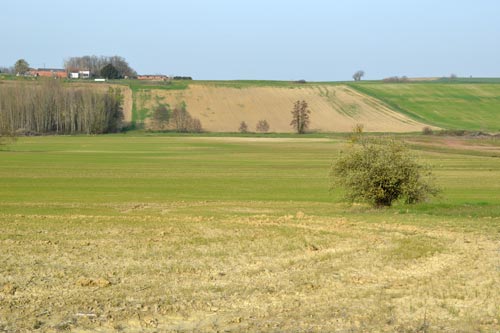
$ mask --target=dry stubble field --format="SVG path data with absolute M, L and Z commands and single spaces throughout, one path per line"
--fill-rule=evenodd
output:
M 270 126 L 270 131 L 282 133 L 293 132 L 290 122 L 290 113 L 296 100 L 306 100 L 312 112 L 310 129 L 314 131 L 340 131 L 349 132 L 357 124 L 365 124 L 365 131 L 376 132 L 402 132 L 419 131 L 427 125 L 414 120 L 400 113 L 394 111 L 375 98 L 360 93 L 345 85 L 315 85 L 300 87 L 227 87 L 204 83 L 196 83 L 183 90 L 144 90 L 135 94 L 136 109 L 153 109 L 158 102 L 167 103 L 173 107 L 182 102 L 186 102 L 188 111 L 195 117 L 199 118 L 205 130 L 212 132 L 237 132 L 241 122 L 246 121 L 250 131 L 255 131 L 255 126 L 259 120 L 267 120 Z
M 252 331 L 281 332 L 498 332 L 500 328 L 500 198 L 499 144 L 495 140 L 465 139 L 451 147 L 445 139 L 410 138 L 422 159 L 432 164 L 445 193 L 433 202 L 409 207 L 401 205 L 378 211 L 362 205 L 339 204 L 339 192 L 328 193 L 327 168 L 343 144 L 340 139 L 280 139 L 141 137 L 113 136 L 93 137 L 54 137 L 24 138 L 0 153 L 0 331 L 13 332 L 229 332 Z M 473 149 L 477 146 L 492 148 L 486 151 Z

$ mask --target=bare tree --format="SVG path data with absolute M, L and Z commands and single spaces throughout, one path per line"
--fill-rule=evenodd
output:
M 172 113 L 171 120 L 173 126 L 175 131 L 182 132 L 188 132 L 188 130 L 189 124 L 191 120 L 191 117 L 187 111 L 185 102 L 181 103 L 175 107 Z
M 307 102 L 304 100 L 300 101 L 296 101 L 293 108 L 292 113 L 292 120 L 290 124 L 296 131 L 299 134 L 304 134 L 309 125 L 310 121 L 309 115 L 311 111 L 309 110 Z
M 168 123 L 171 115 L 170 108 L 171 107 L 167 104 L 158 104 L 154 109 L 152 115 L 152 120 L 157 129 L 164 130 Z
M 267 121 L 268 120 L 259 120 L 256 126 L 256 131 L 259 132 L 264 133 L 268 132 L 270 127 Z
M 365 74 L 366 73 L 362 70 L 359 70 L 352 75 L 354 76 L 352 76 L 355 81 L 361 81 L 361 79 Z
M 192 118 L 190 121 L 188 128 L 188 130 L 189 132 L 198 133 L 202 132 L 203 130 L 201 122 L 198 118 Z
M 248 126 L 245 121 L 242 121 L 240 124 L 239 129 L 238 129 L 240 133 L 247 133 L 248 131 Z
M 202 125 L 200 120 L 191 116 L 187 110 L 186 103 L 182 102 L 174 108 L 171 117 L 171 122 L 174 129 L 179 132 L 191 132 L 198 133 L 203 131 Z

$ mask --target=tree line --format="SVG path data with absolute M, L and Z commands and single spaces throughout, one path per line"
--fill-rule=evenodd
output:
M 69 72 L 75 70 L 89 70 L 93 76 L 102 75 L 101 71 L 107 66 L 109 71 L 112 67 L 116 71 L 116 74 L 113 73 L 113 78 L 136 77 L 137 75 L 136 71 L 130 67 L 127 61 L 123 57 L 117 56 L 99 56 L 91 55 L 93 56 L 86 55 L 88 56 L 70 57 L 64 61 L 64 68 Z
M 16 83 L 7 85 L 0 85 L 0 133 L 35 134 L 99 134 L 119 131 L 122 125 L 123 115 L 122 106 L 123 98 L 120 89 L 110 88 L 106 92 L 88 88 L 68 88 L 56 80 L 47 80 L 37 84 Z

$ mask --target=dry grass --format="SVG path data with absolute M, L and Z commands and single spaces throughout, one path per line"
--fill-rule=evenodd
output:
M 185 216 L 180 213 L 186 204 L 119 205 L 112 207 L 120 216 L 90 215 L 42 215 L 28 216 L 1 214 L 2 234 L 0 238 L 1 267 L 0 284 L 0 329 L 10 332 L 37 329 L 43 332 L 71 330 L 76 332 L 107 331 L 142 332 L 216 331 L 349 332 L 493 332 L 499 329 L 500 312 L 499 243 L 495 237 L 477 233 L 465 233 L 445 229 L 387 222 L 371 223 L 339 217 L 312 216 L 290 209 L 290 215 L 277 215 L 271 204 L 259 203 L 220 203 L 217 208 L 227 214 L 211 216 Z M 207 205 L 202 202 L 188 205 Z

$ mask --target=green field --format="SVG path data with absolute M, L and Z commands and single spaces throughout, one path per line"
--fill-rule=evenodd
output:
M 359 91 L 370 95 L 381 100 L 395 110 L 408 115 L 417 120 L 448 129 L 457 129 L 492 132 L 500 132 L 500 84 L 493 79 L 470 83 L 466 80 L 456 83 L 452 82 L 444 83 L 440 81 L 433 82 L 396 84 L 380 83 L 352 84 L 351 86 Z
M 387 209 L 374 209 L 362 204 L 342 204 L 340 191 L 329 192 L 328 177 L 330 163 L 346 145 L 343 137 L 250 137 L 152 136 L 123 134 L 119 135 L 21 138 L 0 152 L 0 331 L 153 332 L 279 331 L 418 332 L 492 332 L 500 330 L 500 181 L 500 142 L 496 139 L 478 139 L 414 136 L 398 136 L 407 139 L 421 160 L 431 165 L 443 190 L 442 196 L 430 202 L 412 206 L 399 204 Z

